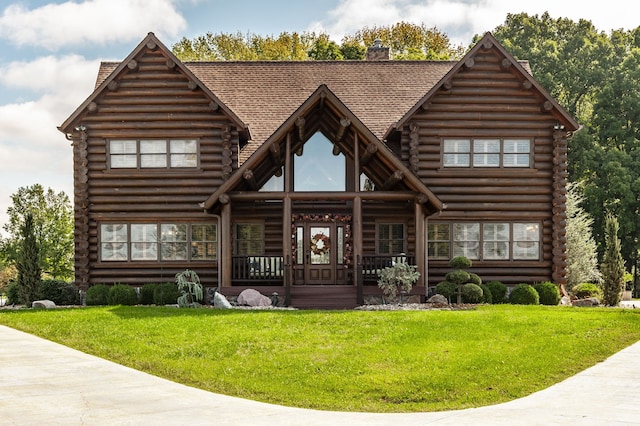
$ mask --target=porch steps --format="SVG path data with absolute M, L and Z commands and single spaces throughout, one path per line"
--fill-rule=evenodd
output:
M 352 309 L 358 306 L 357 299 L 357 292 L 355 287 L 350 285 L 345 286 L 337 285 L 309 285 L 305 286 L 291 286 L 291 306 L 301 309 Z

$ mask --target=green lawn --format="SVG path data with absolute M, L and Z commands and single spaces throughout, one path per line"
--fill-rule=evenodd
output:
M 497 305 L 464 311 L 262 311 L 134 307 L 111 307 L 47 310 L 0 311 L 1 323 L 134 368 L 192 386 L 224 394 L 284 405 L 329 410 L 388 412 L 458 409 L 493 404 L 521 397 L 554 384 L 600 361 L 640 339 L 640 310 Z

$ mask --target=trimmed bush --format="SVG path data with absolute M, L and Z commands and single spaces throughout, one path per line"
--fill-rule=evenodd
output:
M 129 306 L 137 304 L 137 294 L 134 288 L 128 285 L 124 284 L 116 284 L 109 289 L 108 300 L 108 305 L 129 305 Z
M 472 266 L 472 261 L 468 258 L 464 256 L 459 256 L 452 258 L 449 263 L 449 267 L 456 269 L 466 269 Z
M 443 296 L 447 298 L 451 303 L 451 297 L 455 295 L 457 291 L 457 285 L 451 282 L 447 281 L 443 281 L 436 285 L 435 289 L 435 293 Z
M 461 291 L 462 299 L 463 303 L 481 303 L 483 299 L 483 292 L 482 288 L 478 285 L 473 283 L 468 283 L 461 286 Z
M 141 287 L 140 294 L 140 304 L 145 305 L 150 305 L 154 303 L 154 294 L 155 290 L 158 286 L 158 284 L 146 284 Z
M 492 299 L 492 303 L 497 304 L 507 303 L 506 302 L 507 287 L 502 282 L 498 281 L 491 281 L 485 284 L 490 289 Z
M 578 299 L 582 299 L 594 297 L 599 298 L 597 299 L 602 300 L 603 293 L 601 288 L 597 285 L 592 283 L 582 283 L 575 286 L 571 289 L 571 293 Z
M 85 299 L 86 305 L 89 306 L 108 305 L 109 295 L 109 289 L 110 287 L 104 284 L 96 284 L 88 288 L 86 292 Z
M 43 299 L 51 300 L 57 305 L 75 305 L 80 302 L 78 288 L 74 285 L 61 280 L 51 279 L 45 279 L 40 282 L 40 297 Z
M 493 300 L 491 291 L 489 287 L 485 284 L 480 284 L 480 286 L 483 292 L 483 296 L 482 303 L 485 303 L 489 304 L 493 303 Z
M 538 293 L 531 285 L 525 284 L 517 284 L 513 289 L 509 295 L 509 301 L 511 304 L 528 305 L 539 305 L 539 297 Z
M 470 274 L 463 270 L 459 269 L 450 272 L 446 274 L 445 279 L 450 282 L 458 284 L 461 284 L 466 283 L 470 281 Z
M 154 291 L 154 304 L 159 305 L 173 304 L 177 304 L 177 300 L 181 295 L 176 284 L 172 283 L 164 283 L 158 285 Z
M 479 286 L 482 284 L 482 280 L 480 276 L 474 273 L 469 273 L 469 281 L 467 282 L 475 284 Z
M 543 283 L 539 283 L 534 285 L 534 289 L 538 292 L 540 304 L 545 305 L 554 306 L 559 304 L 561 298 L 558 286 L 553 283 L 549 282 L 545 282 Z

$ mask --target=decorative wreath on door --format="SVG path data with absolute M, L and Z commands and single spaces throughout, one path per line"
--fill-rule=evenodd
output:
M 330 237 L 321 233 L 318 233 L 313 236 L 311 240 L 310 247 L 313 254 L 318 256 L 322 256 L 330 251 Z

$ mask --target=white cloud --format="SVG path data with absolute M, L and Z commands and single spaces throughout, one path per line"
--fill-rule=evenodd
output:
M 79 46 L 89 43 L 104 45 L 140 38 L 141 31 L 147 32 L 154 31 L 160 36 L 173 36 L 186 29 L 186 21 L 174 6 L 175 0 L 156 0 L 152 2 L 145 0 L 89 0 L 78 3 L 70 1 L 59 4 L 49 4 L 33 9 L 28 9 L 19 4 L 9 5 L 0 16 L 0 36 L 19 46 L 29 45 L 43 47 L 52 51 L 69 46 Z
M 590 20 L 598 30 L 607 32 L 617 28 L 633 29 L 638 26 L 637 16 L 631 13 L 624 13 L 628 8 L 628 0 L 609 0 L 605 6 L 600 2 L 585 2 L 581 0 L 538 0 L 534 2 L 526 0 L 342 0 L 334 9 L 328 12 L 326 19 L 312 23 L 309 30 L 318 32 L 324 31 L 330 34 L 334 40 L 339 41 L 346 33 L 353 33 L 365 26 L 382 25 L 390 25 L 402 21 L 418 24 L 424 23 L 428 27 L 435 27 L 448 35 L 454 44 L 468 45 L 472 39 L 473 35 L 491 31 L 497 26 L 503 24 L 508 13 L 515 14 L 525 12 L 531 15 L 541 15 L 547 10 L 553 18 L 565 17 L 577 21 L 581 19 Z

